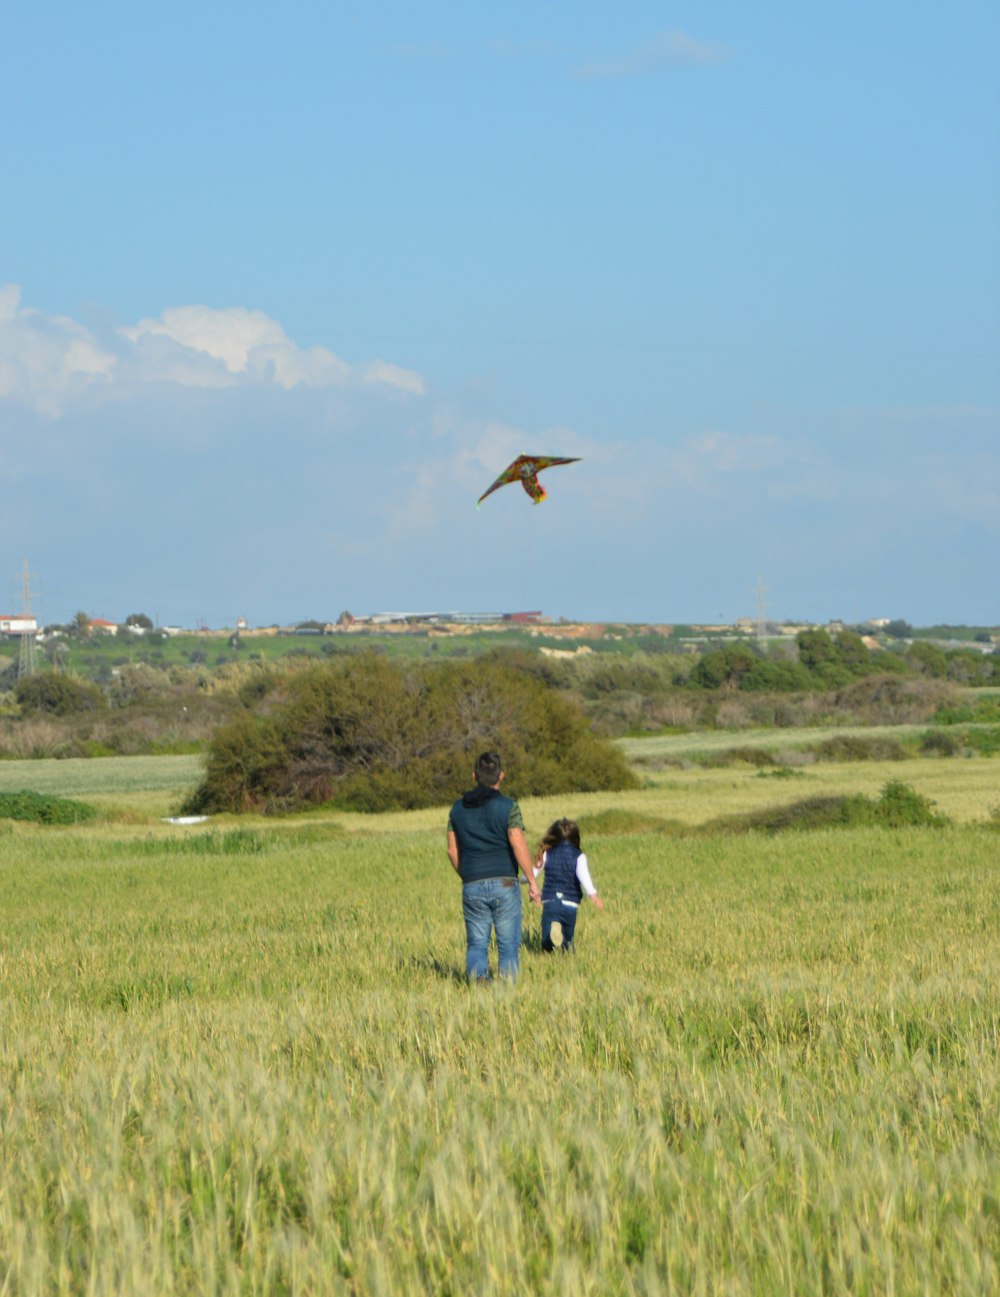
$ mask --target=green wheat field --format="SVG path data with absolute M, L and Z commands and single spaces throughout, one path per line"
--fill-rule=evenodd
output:
M 943 759 L 814 767 L 782 780 L 749 768 L 642 768 L 641 791 L 523 803 L 531 837 L 561 813 L 576 817 L 606 909 L 581 914 L 575 956 L 543 956 L 532 911 L 517 985 L 466 986 L 458 886 L 444 853 L 444 811 L 372 816 L 326 814 L 177 826 L 163 823 L 198 776 L 193 757 L 1 764 L 0 788 L 67 793 L 100 807 L 101 818 L 65 829 L 0 820 L 0 1294 L 728 1294 L 998 1294 L 1000 1286 L 1000 792 L 995 759 Z M 900 777 L 938 804 L 953 826 L 687 837 L 675 828 L 823 792 L 868 792 Z

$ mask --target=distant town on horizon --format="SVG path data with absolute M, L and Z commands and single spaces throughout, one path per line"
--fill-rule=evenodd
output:
M 34 636 L 39 642 L 69 634 L 95 636 L 136 635 L 235 637 L 356 634 L 365 632 L 462 634 L 475 630 L 487 632 L 520 629 L 539 635 L 576 639 L 618 634 L 649 635 L 690 643 L 731 636 L 773 640 L 792 638 L 804 631 L 822 629 L 834 634 L 849 630 L 859 633 L 871 649 L 878 648 L 886 637 L 898 639 L 913 633 L 939 631 L 946 640 L 948 631 L 976 632 L 972 644 L 982 652 L 990 652 L 1000 644 L 1000 627 L 941 622 L 929 627 L 915 627 L 900 618 L 876 617 L 857 623 L 834 618 L 824 622 L 743 617 L 731 622 L 675 622 L 579 621 L 563 617 L 552 619 L 539 610 L 504 612 L 421 611 L 385 611 L 355 615 L 345 610 L 334 620 L 305 619 L 293 623 L 251 626 L 245 617 L 237 617 L 233 625 L 210 627 L 201 619 L 192 627 L 158 623 L 144 613 L 133 613 L 120 622 L 79 612 L 70 623 L 39 626 L 33 613 L 0 613 L 0 637 Z

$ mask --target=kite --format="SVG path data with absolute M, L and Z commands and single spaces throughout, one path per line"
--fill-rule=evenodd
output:
M 538 481 L 537 474 L 545 468 L 579 462 L 578 458 L 563 458 L 547 456 L 537 456 L 519 455 L 500 475 L 477 502 L 477 509 L 485 498 L 503 486 L 519 480 L 535 505 L 547 498 L 547 493 Z

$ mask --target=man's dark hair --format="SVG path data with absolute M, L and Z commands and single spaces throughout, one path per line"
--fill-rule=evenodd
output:
M 476 760 L 474 770 L 476 780 L 479 785 L 492 788 L 499 782 L 502 771 L 502 767 L 499 755 L 494 752 L 487 752 L 479 755 Z

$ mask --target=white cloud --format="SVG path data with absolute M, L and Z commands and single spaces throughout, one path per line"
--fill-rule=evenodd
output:
M 730 55 L 725 47 L 696 40 L 683 32 L 676 30 L 656 34 L 639 47 L 627 54 L 588 64 L 576 69 L 575 76 L 581 79 L 608 79 L 644 76 L 680 66 L 710 66 L 726 61 Z
M 412 397 L 425 394 L 423 376 L 382 359 L 351 365 L 324 346 L 299 347 L 277 321 L 260 311 L 241 307 L 215 308 L 199 305 L 173 307 L 100 338 L 76 321 L 20 307 L 20 291 L 15 285 L 0 286 L 0 396 L 14 399 L 52 417 L 60 415 L 68 402 L 100 384 L 114 391 L 135 391 L 154 383 L 189 388 L 222 388 L 246 385 L 284 389 L 381 386 Z
M 184 347 L 205 353 L 221 361 L 231 373 L 244 372 L 247 368 L 249 353 L 257 347 L 288 344 L 288 339 L 279 325 L 261 312 L 237 308 L 217 310 L 201 306 L 188 306 L 165 310 L 158 319 L 144 319 L 134 326 L 120 330 L 124 337 L 137 344 L 148 336 L 167 337 Z
M 382 384 L 416 395 L 423 395 L 426 389 L 424 381 L 420 374 L 381 360 L 375 360 L 366 367 L 364 373 L 364 382 Z
M 264 382 L 272 381 L 287 390 L 300 384 L 310 386 L 341 385 L 349 379 L 350 367 L 327 348 L 316 346 L 301 350 L 287 335 L 280 325 L 261 311 L 237 307 L 218 309 L 201 306 L 189 306 L 166 309 L 158 319 L 144 319 L 134 326 L 120 330 L 155 374 L 158 365 L 169 364 L 169 381 L 214 386 L 225 380 L 222 371 L 234 377 L 244 376 Z M 163 339 L 180 349 L 170 360 L 167 349 L 156 345 Z M 205 366 L 205 356 L 216 364 Z
M 0 286 L 0 323 L 14 320 L 17 315 L 20 301 L 21 291 L 17 285 L 6 283 Z
M 43 413 L 54 416 L 60 412 L 65 400 L 97 382 L 105 383 L 112 379 L 117 364 L 115 355 L 103 348 L 86 328 L 65 317 L 48 315 L 20 305 L 20 288 L 7 284 L 0 287 L 0 398 L 10 398 L 33 406 Z

